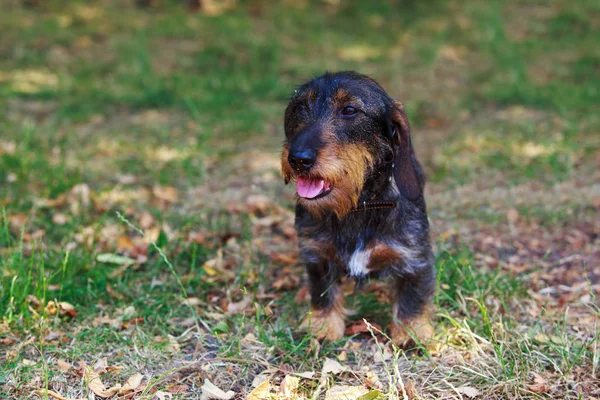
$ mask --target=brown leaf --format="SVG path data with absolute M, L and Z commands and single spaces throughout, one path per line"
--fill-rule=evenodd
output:
M 127 251 L 127 252 L 131 251 L 135 248 L 135 244 L 131 238 L 127 236 L 122 235 L 117 238 L 117 252 L 120 253 Z
M 142 381 L 144 376 L 140 373 L 136 373 L 128 379 L 118 392 L 120 394 L 124 394 L 129 392 L 134 391 L 139 387 Z
M 60 311 L 60 315 L 63 316 L 75 317 L 77 313 L 74 307 L 74 306 L 69 303 L 65 302 L 59 302 L 58 304 Z
M 371 334 L 364 320 L 355 321 L 348 325 L 345 331 L 345 335 Z M 373 328 L 375 328 L 373 332 L 382 331 L 381 326 L 375 323 L 370 323 Z
M 39 299 L 33 295 L 27 295 L 26 300 L 30 306 L 31 305 L 34 309 L 38 310 L 42 307 L 41 303 Z
M 39 389 L 32 392 L 39 396 L 43 399 L 47 397 L 51 397 L 56 399 L 59 400 L 86 400 L 81 398 L 75 399 L 65 397 L 53 391 L 45 389 Z
M 172 386 L 167 389 L 167 392 L 176 394 L 183 393 L 189 391 L 189 386 L 184 384 L 177 384 Z
M 107 398 L 113 396 L 118 393 L 118 392 L 122 385 L 119 384 L 107 389 L 102 382 L 99 375 L 93 368 L 89 367 L 81 360 L 79 364 L 83 373 L 84 379 L 87 384 L 89 389 L 95 394 L 103 398 Z
M 227 305 L 227 312 L 232 315 L 245 313 L 247 310 L 252 304 L 252 300 L 248 295 L 244 295 L 244 297 L 238 302 L 232 302 Z M 252 311 L 254 310 L 249 310 Z
M 310 299 L 310 295 L 309 290 L 307 286 L 302 286 L 304 287 L 300 288 L 294 298 L 295 303 L 303 303 L 309 300 Z
M 177 190 L 173 187 L 165 186 L 153 186 L 152 192 L 155 197 L 166 202 L 171 203 L 178 203 L 179 199 Z
M 71 364 L 62 360 L 58 359 L 56 362 L 56 363 L 58 367 L 62 372 L 66 372 L 72 369 L 73 367 Z
M 56 315 L 58 312 L 60 316 L 65 316 L 74 317 L 77 313 L 73 305 L 69 303 L 65 302 L 60 302 L 56 303 L 55 301 L 51 300 L 46 304 L 45 310 L 48 315 Z
M 527 385 L 527 388 L 533 392 L 538 393 L 546 393 L 549 391 L 549 387 L 548 383 L 540 374 L 534 373 L 534 380 L 533 384 Z
M 274 263 L 288 265 L 293 265 L 297 263 L 298 261 L 297 253 L 290 252 L 286 253 L 275 252 L 270 255 L 271 259 Z
M 300 277 L 296 275 L 290 274 L 283 274 L 276 279 L 272 284 L 273 289 L 278 290 L 288 290 L 296 288 L 300 282 Z
M 260 213 L 265 214 L 269 208 L 273 205 L 273 200 L 265 195 L 250 195 L 246 200 L 246 204 L 249 213 Z
M 24 225 L 26 221 L 27 217 L 27 215 L 23 213 L 17 213 L 19 214 L 10 215 L 8 218 L 9 224 L 11 228 L 15 231 L 20 231 Z
M 107 372 L 108 362 L 107 357 L 105 357 L 98 359 L 94 364 L 93 369 L 95 373 L 99 374 L 103 374 Z

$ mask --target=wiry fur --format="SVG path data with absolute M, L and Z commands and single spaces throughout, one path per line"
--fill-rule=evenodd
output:
M 393 323 L 390 328 L 393 341 L 406 347 L 410 342 L 405 327 L 412 331 L 424 343 L 433 332 L 429 320 L 435 278 L 425 202 L 422 194 L 424 177 L 410 142 L 410 128 L 401 104 L 392 100 L 372 78 L 352 72 L 343 72 L 319 77 L 299 88 L 286 110 L 285 122 L 286 138 L 282 153 L 282 170 L 286 183 L 296 180 L 299 175 L 322 179 L 331 183 L 331 192 L 323 197 L 314 199 L 299 198 L 296 210 L 296 222 L 301 256 L 306 264 L 312 303 L 312 331 L 320 338 L 335 340 L 341 338 L 345 313 L 338 280 L 344 273 L 360 280 L 373 276 L 391 281 Z M 296 154 L 298 147 L 309 148 L 317 153 L 316 161 L 308 170 L 296 171 L 289 163 L 290 152 Z M 395 203 L 395 208 L 357 211 L 351 212 L 355 205 L 374 200 Z M 360 110 L 360 114 L 348 118 L 340 112 L 349 104 Z

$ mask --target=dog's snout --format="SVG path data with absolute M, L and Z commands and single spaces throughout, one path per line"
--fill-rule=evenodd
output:
M 289 152 L 288 160 L 293 169 L 302 172 L 307 171 L 316 161 L 317 156 L 315 151 L 310 149 L 300 149 L 298 150 L 294 150 Z

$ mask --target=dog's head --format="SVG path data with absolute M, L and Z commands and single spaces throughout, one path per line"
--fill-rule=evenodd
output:
M 329 209 L 341 218 L 356 206 L 361 194 L 372 181 L 381 180 L 386 181 L 393 173 L 400 193 L 409 200 L 419 199 L 422 194 L 422 181 L 410 140 L 410 127 L 401 103 L 390 98 L 381 86 L 371 78 L 355 72 L 327 73 L 303 85 L 296 90 L 285 112 L 285 140 L 282 153 L 282 170 L 285 183 L 295 180 L 299 203 L 315 216 L 319 216 Z

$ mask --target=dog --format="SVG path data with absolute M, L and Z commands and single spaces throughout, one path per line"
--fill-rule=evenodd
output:
M 356 279 L 358 284 L 371 277 L 389 280 L 391 284 L 392 320 L 389 328 L 390 338 L 399 346 L 406 348 L 415 344 L 427 344 L 434 333 L 430 320 L 435 283 L 434 260 L 429 234 L 429 227 L 424 196 L 424 173 L 413 148 L 409 123 L 402 104 L 392 99 L 374 79 L 353 71 L 323 74 L 296 89 L 285 111 L 284 127 L 285 135 L 281 158 L 282 172 L 285 183 L 295 181 L 297 197 L 295 224 L 298 235 L 300 254 L 307 271 L 312 309 L 301 323 L 301 328 L 308 329 L 320 340 L 338 341 L 344 336 L 345 318 L 348 314 L 338 280 L 345 274 Z

